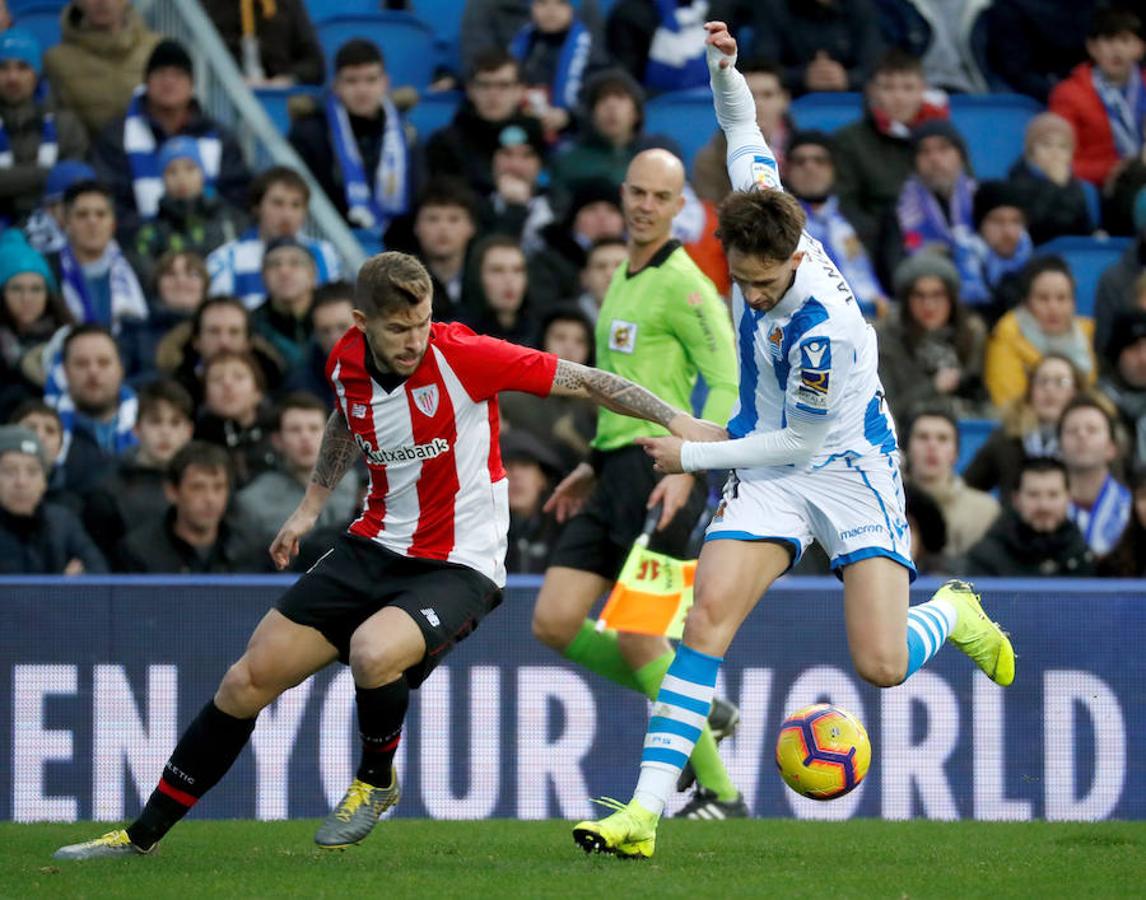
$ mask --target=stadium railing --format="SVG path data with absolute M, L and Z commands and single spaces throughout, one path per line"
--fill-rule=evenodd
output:
M 985 605 L 1010 631 L 1018 653 L 1018 675 L 1010 689 L 997 688 L 951 647 L 900 687 L 881 692 L 860 682 L 849 663 L 838 581 L 830 578 L 785 578 L 752 613 L 728 653 L 717 689 L 743 709 L 741 729 L 720 749 L 756 816 L 1023 819 L 1146 819 L 1142 763 L 1133 750 L 1146 744 L 1146 658 L 1135 650 L 1146 642 L 1146 581 L 982 580 Z M 107 576 L 72 578 L 0 577 L 0 759 L 0 820 L 120 820 L 134 815 L 154 785 L 179 733 L 213 692 L 226 668 L 242 651 L 249 633 L 292 577 Z M 648 702 L 564 661 L 531 637 L 530 618 L 539 578 L 511 578 L 502 606 L 415 692 L 397 763 L 404 783 L 399 816 L 450 818 L 583 818 L 592 814 L 592 796 L 627 796 L 634 779 L 648 713 Z M 336 664 L 289 692 L 261 715 L 252 742 L 228 777 L 192 812 L 197 817 L 283 818 L 324 816 L 352 778 L 358 755 L 351 672 Z M 871 774 L 856 792 L 828 804 L 804 800 L 785 788 L 775 773 L 771 747 L 785 713 L 824 698 L 858 714 L 870 733 L 874 751 Z M 913 587 L 913 601 L 924 600 L 937 584 L 921 578 Z

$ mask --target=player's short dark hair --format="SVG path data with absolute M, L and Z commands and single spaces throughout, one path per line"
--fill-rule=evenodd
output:
M 806 220 L 805 213 L 797 200 L 790 194 L 779 190 L 765 189 L 748 191 L 734 191 L 725 198 L 718 209 L 718 228 L 716 235 L 721 242 L 726 253 L 732 249 L 771 261 L 785 261 L 796 251 Z
M 1068 416 L 1079 409 L 1092 409 L 1098 411 L 1106 422 L 1109 437 L 1112 442 L 1117 442 L 1118 435 L 1116 421 L 1107 402 L 1092 393 L 1084 392 L 1075 395 L 1064 407 L 1056 424 L 1056 434 L 1061 441 L 1064 424 Z
M 1076 289 L 1076 280 L 1065 258 L 1053 254 L 1043 256 L 1035 256 L 1027 263 L 1021 271 L 1021 289 L 1024 302 L 1029 296 L 1034 283 L 1041 275 L 1049 273 L 1058 273 L 1066 276 L 1070 283 L 1073 295 Z
M 17 424 L 28 416 L 33 414 L 48 415 L 55 419 L 62 426 L 62 422 L 58 410 L 48 404 L 44 400 L 36 398 L 30 398 L 17 405 L 8 417 L 7 424 Z
M 310 189 L 304 178 L 294 169 L 284 165 L 276 165 L 268 168 L 257 175 L 251 182 L 248 193 L 249 206 L 253 210 L 259 206 L 272 186 L 279 184 L 284 185 L 302 194 L 304 203 L 309 203 L 310 195 Z
M 891 47 L 880 56 L 873 69 L 869 80 L 873 80 L 880 75 L 909 74 L 916 74 L 923 78 L 924 70 L 922 60 L 916 56 L 899 47 Z
M 95 179 L 85 179 L 74 183 L 65 190 L 63 197 L 63 202 L 65 213 L 69 212 L 79 197 L 90 194 L 100 194 L 108 203 L 114 212 L 115 207 L 114 196 L 110 187 L 104 183 Z
M 498 70 L 508 65 L 513 65 L 515 80 L 520 80 L 520 67 L 517 59 L 504 48 L 494 46 L 482 50 L 475 55 L 467 76 L 467 82 L 473 82 L 479 74 Z
M 203 381 L 205 385 L 211 368 L 226 362 L 238 362 L 246 366 L 250 371 L 256 385 L 261 392 L 266 392 L 266 377 L 258 361 L 252 353 L 238 350 L 222 349 L 203 362 Z
M 440 176 L 429 180 L 419 194 L 416 205 L 415 216 L 427 207 L 458 207 L 464 210 L 472 222 L 476 224 L 478 203 L 477 197 L 465 181 L 453 176 Z
M 191 440 L 173 456 L 165 472 L 167 482 L 176 487 L 180 485 L 187 471 L 193 466 L 213 471 L 223 470 L 230 484 L 233 477 L 231 458 L 225 449 L 215 444 L 199 440 Z
M 311 306 L 311 316 L 315 310 L 321 307 L 337 303 L 346 302 L 353 304 L 354 300 L 354 287 L 350 282 L 343 280 L 329 282 L 316 288 Z
M 381 49 L 372 41 L 362 38 L 354 38 L 343 44 L 336 53 L 334 60 L 334 70 L 336 74 L 343 68 L 375 64 L 380 65 L 385 71 L 385 61 Z
M 325 420 L 331 410 L 315 395 L 306 391 L 295 391 L 287 394 L 278 401 L 275 408 L 275 431 L 281 431 L 286 412 L 293 410 L 313 411 L 321 414 Z
M 138 391 L 138 420 L 142 420 L 161 411 L 162 406 L 166 404 L 177 411 L 185 419 L 192 421 L 194 417 L 194 402 L 188 391 L 178 382 L 169 378 L 161 378 L 144 384 Z
M 88 323 L 74 326 L 64 339 L 61 349 L 61 359 L 66 363 L 72 345 L 79 339 L 94 335 L 103 337 L 113 345 L 117 359 L 120 357 L 119 347 L 110 330 L 104 326 L 96 323 Z
M 1062 476 L 1065 485 L 1068 480 L 1067 470 L 1063 462 L 1053 457 L 1025 457 L 1022 461 L 1019 468 L 1019 476 L 1016 483 L 1017 489 L 1021 488 L 1023 477 L 1026 473 L 1037 474 L 1044 474 L 1050 472 L 1059 472 Z
M 942 419 L 950 425 L 953 432 L 956 451 L 959 447 L 959 426 L 957 417 L 949 406 L 938 403 L 929 403 L 914 408 L 907 423 L 907 440 L 909 445 L 913 435 L 916 423 L 925 418 L 935 418 Z
M 369 258 L 359 271 L 354 299 L 356 308 L 368 317 L 381 315 L 391 310 L 416 306 L 432 295 L 433 288 L 430 276 L 424 265 L 415 256 L 395 251 L 388 251 Z
M 200 336 L 203 319 L 210 310 L 224 307 L 237 309 L 242 313 L 245 322 L 247 337 L 251 337 L 251 314 L 241 299 L 232 295 L 218 295 L 207 298 L 195 311 L 191 318 L 192 325 L 191 332 L 194 337 Z
M 1093 14 L 1087 36 L 1088 40 L 1107 38 L 1113 38 L 1125 33 L 1131 33 L 1137 36 L 1141 35 L 1142 21 L 1136 13 L 1128 9 L 1107 7 L 1096 10 Z

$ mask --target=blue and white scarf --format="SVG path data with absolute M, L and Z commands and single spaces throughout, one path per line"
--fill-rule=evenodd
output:
M 1087 544 L 1097 557 L 1110 553 L 1118 543 L 1129 521 L 1133 499 L 1130 490 L 1108 474 L 1091 509 L 1081 508 L 1071 501 L 1067 515 L 1083 533 Z
M 60 417 L 62 429 L 62 443 L 56 465 L 61 465 L 67 457 L 73 439 L 77 413 L 73 400 L 69 392 L 62 357 L 62 342 L 55 341 L 57 349 L 47 369 L 48 373 L 44 389 L 44 401 L 57 410 Z M 134 390 L 126 385 L 121 385 L 114 425 L 113 447 L 102 447 L 106 452 L 117 455 L 139 443 L 134 430 L 138 415 L 138 398 Z
M 973 256 L 970 247 L 974 235 L 972 205 L 976 182 L 965 174 L 961 174 L 956 182 L 945 214 L 937 198 L 915 175 L 905 182 L 897 204 L 897 214 L 905 246 L 910 255 L 932 244 L 941 244 L 948 249 L 963 281 L 974 277 Z
M 237 295 L 251 311 L 257 308 L 265 301 L 266 290 L 262 277 L 262 262 L 265 246 L 256 227 L 251 227 L 237 239 L 221 246 L 207 256 L 207 265 L 210 282 L 209 295 Z M 301 234 L 296 237 L 309 251 L 316 264 L 316 280 L 319 285 L 341 278 L 341 261 L 333 246 L 328 241 L 312 239 Z
M 146 87 L 141 85 L 135 89 L 124 119 L 123 143 L 130 169 L 137 213 L 145 219 L 153 218 L 158 210 L 159 201 L 164 193 L 162 173 L 159 168 L 158 145 L 145 109 Z M 196 138 L 205 178 L 205 188 L 213 192 L 220 171 L 222 154 L 222 141 L 213 129 L 207 134 Z
M 343 178 L 349 221 L 359 228 L 383 228 L 391 218 L 404 214 L 409 210 L 409 155 L 402 122 L 397 109 L 388 97 L 383 98 L 382 109 L 385 115 L 385 129 L 377 168 L 373 175 L 373 185 L 368 184 L 363 161 L 344 106 L 333 93 L 328 93 L 325 103 L 325 110 L 333 146 Z
M 1009 259 L 1002 257 L 992 249 L 980 235 L 973 235 L 964 250 L 967 254 L 965 265 L 958 268 L 962 274 L 961 297 L 964 302 L 973 307 L 990 303 L 995 289 L 1005 276 L 1020 271 L 1033 255 L 1033 242 L 1025 228 L 1014 253 Z
M 36 165 L 41 168 L 51 168 L 58 160 L 59 153 L 57 131 L 53 113 L 45 113 L 43 119 L 41 139 L 37 152 Z M 7 132 L 2 118 L 0 118 L 0 168 L 10 168 L 14 166 L 15 162 Z
M 865 316 L 875 316 L 877 299 L 884 296 L 869 258 L 854 228 L 840 211 L 838 198 L 831 196 L 816 210 L 806 201 L 799 201 L 806 213 L 806 231 L 823 246 L 827 254 L 844 276 Z
M 116 335 L 124 318 L 146 319 L 149 312 L 144 292 L 135 273 L 114 239 L 108 246 L 101 261 L 107 264 L 110 283 L 111 304 L 110 321 L 102 321 L 98 315 L 82 266 L 75 257 L 69 244 L 60 251 L 59 257 L 63 298 L 76 321 L 82 323 L 95 323 L 109 327 Z
M 591 34 L 584 24 L 574 19 L 563 42 L 556 71 L 550 89 L 550 102 L 553 107 L 572 110 L 577 104 L 585 70 L 589 61 L 592 39 Z M 537 34 L 536 26 L 528 22 L 516 35 L 510 45 L 509 51 L 519 62 L 523 62 L 529 54 Z
M 1095 65 L 1091 73 L 1093 85 L 1107 113 L 1119 157 L 1124 159 L 1138 154 L 1143 144 L 1143 121 L 1146 116 L 1146 93 L 1143 89 L 1142 77 L 1136 66 L 1133 70 L 1126 86 L 1122 88 L 1110 83 Z
M 708 14 L 709 0 L 695 0 L 687 6 L 679 8 L 677 0 L 656 0 L 659 25 L 652 38 L 644 81 L 646 86 L 656 92 L 679 90 L 707 85 L 709 78 L 707 67 L 705 43 L 706 35 L 703 26 Z

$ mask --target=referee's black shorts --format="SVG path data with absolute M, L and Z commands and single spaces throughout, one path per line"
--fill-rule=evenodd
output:
M 343 532 L 332 548 L 278 600 L 277 609 L 292 622 L 315 628 L 337 649 L 340 661 L 348 663 L 351 636 L 362 623 L 384 607 L 396 607 L 408 613 L 425 636 L 427 652 L 421 661 L 405 671 L 410 688 L 417 688 L 455 645 L 469 635 L 483 618 L 502 601 L 502 592 L 493 581 L 469 567 L 452 563 L 407 557 L 393 552 L 368 539 Z
M 643 448 L 635 445 L 604 453 L 596 486 L 582 511 L 568 522 L 562 531 L 549 561 L 549 566 L 561 566 L 598 574 L 611 581 L 616 579 L 634 542 L 641 532 L 648 515 L 647 501 L 660 477 Z M 678 558 L 684 558 L 691 534 L 705 508 L 707 497 L 707 486 L 704 478 L 698 478 L 687 502 L 664 530 L 653 532 L 648 549 Z

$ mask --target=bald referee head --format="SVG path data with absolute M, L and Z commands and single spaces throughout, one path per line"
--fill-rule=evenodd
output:
M 622 188 L 622 207 L 629 240 L 630 257 L 641 250 L 652 254 L 670 239 L 673 219 L 683 206 L 684 200 L 682 193 L 685 181 L 684 165 L 678 157 L 665 149 L 651 149 L 639 153 L 629 165 Z

